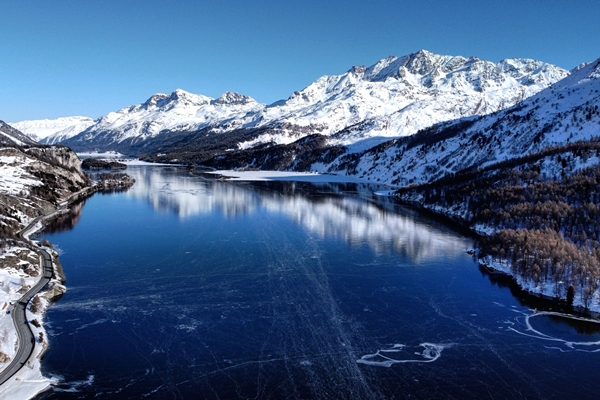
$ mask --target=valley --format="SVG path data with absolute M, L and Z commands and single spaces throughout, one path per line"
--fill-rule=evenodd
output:
M 249 301 L 258 318 L 277 319 L 311 339 L 287 349 L 281 328 L 270 325 L 274 336 L 238 315 L 254 332 L 256 341 L 270 344 L 278 356 L 272 360 L 261 353 L 246 354 L 232 364 L 281 363 L 292 370 L 300 391 L 284 385 L 281 393 L 292 396 L 315 395 L 328 383 L 301 379 L 305 373 L 320 377 L 337 363 L 331 352 L 319 361 L 310 358 L 322 342 L 341 357 L 343 368 L 362 383 L 351 388 L 362 397 L 399 394 L 391 385 L 376 391 L 380 378 L 356 365 L 385 367 L 412 362 L 434 362 L 467 338 L 483 346 L 481 339 L 455 311 L 441 306 L 444 295 L 458 303 L 460 294 L 480 291 L 474 286 L 455 291 L 436 283 L 428 306 L 420 296 L 427 285 L 413 274 L 423 262 L 450 280 L 458 277 L 427 264 L 431 258 L 444 265 L 440 253 L 449 254 L 452 272 L 466 260 L 467 239 L 414 216 L 414 210 L 430 211 L 434 219 L 450 220 L 478 236 L 473 252 L 482 275 L 495 285 L 497 273 L 506 274 L 521 288 L 519 305 L 512 305 L 523 317 L 514 325 L 553 318 L 552 310 L 530 311 L 522 293 L 542 297 L 569 314 L 596 318 L 600 308 L 600 197 L 600 59 L 566 70 L 538 60 L 515 58 L 494 63 L 474 57 L 444 56 L 423 50 L 403 56 L 385 58 L 368 67 L 356 65 L 341 75 L 326 75 L 284 99 L 268 105 L 240 93 L 228 92 L 217 98 L 176 90 L 169 94 L 158 93 L 144 101 L 97 118 L 75 117 L 0 124 L 0 201 L 5 307 L 37 277 L 35 245 L 59 256 L 48 243 L 23 242 L 15 234 L 30 222 L 62 207 L 73 194 L 98 191 L 113 192 L 139 226 L 147 226 L 141 210 L 155 232 L 161 232 L 161 213 L 177 215 L 178 221 L 167 218 L 170 238 L 147 236 L 150 243 L 168 242 L 181 253 L 162 247 L 163 254 L 145 274 L 162 274 L 166 264 L 184 262 L 196 268 L 201 252 L 214 276 L 195 269 L 184 272 L 202 281 L 203 298 L 214 306 L 189 309 L 181 330 L 232 333 L 236 324 L 219 320 L 248 307 L 237 282 L 257 288 Z M 464 328 L 464 336 L 429 342 L 411 335 L 413 348 L 424 348 L 418 361 L 404 357 L 404 345 L 378 341 L 371 350 L 366 340 L 378 335 L 361 325 L 366 321 L 384 324 L 386 304 L 371 321 L 338 302 L 343 297 L 362 304 L 369 313 L 376 305 L 366 293 L 350 294 L 354 276 L 368 276 L 370 262 L 377 267 L 371 293 L 388 290 L 383 281 L 396 256 L 412 271 L 394 284 L 407 290 L 406 300 L 443 326 L 437 318 L 450 311 L 452 323 Z M 134 179 L 123 173 L 105 173 L 126 166 L 116 162 L 88 159 L 83 166 L 100 172 L 93 176 L 83 173 L 77 153 L 113 152 L 156 164 L 133 168 Z M 109 331 L 132 313 L 110 306 L 75 330 L 98 324 Z M 354 349 L 340 347 L 318 333 L 317 313 L 332 321 L 330 334 L 360 344 Z M 231 361 L 219 360 L 207 370 L 201 368 L 203 384 L 222 385 L 220 374 Z M 73 257 L 100 268 L 110 267 L 123 287 L 133 279 L 112 266 L 125 262 L 108 257 L 99 265 L 83 256 Z M 231 376 L 248 395 L 257 390 L 277 390 L 268 382 L 254 386 L 235 367 Z M 471 391 L 451 384 L 453 371 L 444 371 L 451 396 L 478 397 L 489 382 Z M 331 249 L 364 258 L 361 264 L 341 266 L 325 256 Z M 170 275 L 162 280 L 151 278 L 145 290 L 164 296 L 174 285 Z M 294 183 L 238 183 L 257 171 L 275 171 L 267 179 Z M 234 268 L 189 244 L 202 242 L 238 265 Z M 163 376 L 167 385 L 183 385 L 191 394 L 195 380 L 182 373 L 179 379 Z M 7 324 L 2 354 L 11 359 L 16 339 Z M 88 304 L 80 292 L 62 307 L 78 312 Z M 268 285 L 239 269 L 249 259 L 267 267 L 252 266 Z M 309 326 L 306 332 L 289 316 L 296 306 Z M 276 230 L 264 220 L 285 228 L 291 245 L 272 234 Z M 303 278 L 312 297 L 316 308 L 304 302 L 300 282 Z M 155 349 L 143 349 L 146 358 L 164 350 L 155 341 L 164 332 L 154 332 Z M 147 384 L 142 362 L 130 380 Z M 217 182 L 208 183 L 203 171 L 224 171 Z M 492 297 L 506 295 L 495 292 L 484 299 L 486 306 L 506 307 Z M 230 356 L 222 343 L 196 343 Z M 119 213 L 110 201 L 93 200 L 97 207 Z M 116 300 L 120 287 L 97 283 Z M 495 338 L 491 319 L 477 325 Z M 57 275 L 47 289 L 65 292 Z M 206 236 L 210 225 L 222 235 L 218 241 Z M 555 339 L 568 351 L 580 342 Z M 225 288 L 235 301 L 211 294 Z M 120 247 L 116 253 L 129 260 L 132 250 Z M 94 383 L 72 370 L 70 379 Z M 72 324 L 66 314 L 61 315 L 61 330 Z M 292 264 L 301 269 L 294 277 L 285 274 Z M 513 366 L 522 362 L 504 346 Z M 182 299 L 196 290 L 186 282 Z M 241 245 L 235 254 L 227 253 L 228 244 Z M 81 281 L 91 285 L 87 272 L 78 272 Z M 389 323 L 393 329 L 403 324 L 404 316 Z M 257 230 L 250 234 L 245 218 L 251 219 Z M 243 367 L 255 380 L 262 372 Z M 117 221 L 124 233 L 132 228 L 127 222 Z M 64 215 L 68 231 L 77 224 Z M 87 230 L 106 226 L 101 218 Z M 552 356 L 543 351 L 549 365 L 556 368 Z M 528 394 L 537 394 L 532 385 L 522 386 Z M 108 391 L 111 383 L 100 379 L 98 384 Z M 516 394 L 510 388 L 498 387 L 505 395 Z M 152 365 L 169 369 L 172 365 L 152 361 Z M 401 279 L 415 279 L 421 283 L 411 286 Z M 237 232 L 245 232 L 243 242 L 236 242 Z M 150 308 L 146 312 L 148 322 L 156 317 Z M 42 320 L 48 301 L 35 318 Z M 142 201 L 153 206 L 153 212 L 139 205 Z M 134 396 L 148 394 L 136 386 Z M 271 300 L 261 297 L 258 292 L 271 293 Z M 55 359 L 54 368 L 68 368 Z M 307 173 L 302 181 L 292 173 Z M 135 290 L 131 293 L 141 299 L 145 294 Z M 524 333 L 517 328 L 506 327 L 506 331 Z M 225 280 L 233 270 L 238 278 Z M 420 391 L 406 382 L 413 394 Z M 187 225 L 188 220 L 207 225 Z M 131 258 L 136 268 L 146 268 Z
M 597 144 L 600 124 L 600 59 L 567 71 L 543 62 L 525 59 L 509 59 L 496 63 L 474 58 L 443 56 L 422 50 L 402 57 L 388 57 L 369 67 L 355 66 L 343 75 L 324 76 L 285 100 L 269 105 L 260 104 L 250 97 L 228 91 L 217 99 L 177 90 L 171 94 L 157 94 L 141 104 L 128 107 L 100 118 L 77 134 L 72 127 L 67 139 L 64 128 L 43 140 L 50 142 L 62 137 L 62 142 L 79 151 L 119 151 L 152 162 L 202 166 L 218 170 L 262 170 L 314 172 L 347 176 L 399 188 L 396 197 L 399 201 L 436 212 L 459 221 L 480 234 L 498 239 L 503 229 L 544 229 L 550 226 L 539 219 L 527 224 L 513 216 L 517 204 L 500 192 L 505 185 L 519 187 L 569 185 L 568 179 L 589 175 L 599 161 Z M 586 310 L 598 308 L 596 267 L 583 268 L 595 277 L 577 285 L 574 279 L 556 275 L 552 286 L 540 280 L 538 271 L 533 285 L 522 281 L 524 287 L 565 301 L 568 286 L 576 288 L 576 302 Z M 552 230 L 581 250 L 592 252 L 597 241 L 596 217 L 582 229 L 575 218 Z M 596 205 L 596 198 L 536 196 L 522 198 L 520 207 L 532 207 L 539 202 L 567 204 L 578 209 L 588 204 Z M 492 218 L 487 210 L 495 207 L 505 210 Z M 595 196 L 599 184 L 589 183 L 591 196 Z M 517 254 L 510 264 L 515 266 L 522 256 Z M 506 272 L 519 276 L 511 268 L 503 267 Z M 514 244 L 503 252 L 513 254 Z M 19 126 L 37 126 L 32 121 Z M 73 124 L 82 121 L 74 117 Z

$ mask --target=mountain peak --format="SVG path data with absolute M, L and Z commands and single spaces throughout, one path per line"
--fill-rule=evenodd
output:
M 432 70 L 437 61 L 445 57 L 423 50 L 419 50 L 418 52 L 410 54 L 407 58 L 404 65 L 408 70 L 414 74 L 424 75 Z
M 418 86 L 429 89 L 454 88 L 468 89 L 477 92 L 493 91 L 513 85 L 510 80 L 515 81 L 526 87 L 535 86 L 545 87 L 563 78 L 568 75 L 568 71 L 556 66 L 536 60 L 518 58 L 503 60 L 497 63 L 474 57 L 440 55 L 423 49 L 405 56 L 399 57 L 391 56 L 381 60 L 372 66 L 366 69 L 362 79 L 374 82 L 384 82 L 389 79 L 402 81 L 412 86 Z
M 146 102 L 144 102 L 142 106 L 146 109 L 156 106 L 160 107 L 164 102 L 165 100 L 169 98 L 169 95 L 161 93 L 160 93 L 152 95 Z M 158 104 L 161 103 L 160 105 Z
M 202 105 L 206 104 L 210 102 L 210 98 L 202 95 L 193 94 L 184 90 L 180 89 L 175 89 L 177 90 L 173 91 L 169 97 L 169 101 L 177 101 L 187 103 L 191 105 Z
M 439 58 L 440 55 L 429 51 L 424 49 L 421 49 L 416 52 L 409 55 L 415 58 L 430 58 L 436 56 L 438 56 Z
M 158 93 L 150 97 L 142 106 L 145 110 L 153 107 L 162 108 L 169 105 L 170 106 L 177 104 L 185 106 L 200 106 L 209 103 L 211 99 L 205 96 L 193 94 L 181 89 L 177 89 L 170 94 Z
M 355 75 L 359 75 L 364 74 L 365 70 L 366 72 L 367 67 L 365 66 L 359 65 L 361 66 L 354 66 L 347 72 Z
M 242 105 L 254 102 L 256 102 L 256 100 L 248 96 L 244 95 L 234 92 L 227 91 L 221 95 L 218 99 L 213 102 L 213 104 L 222 105 Z

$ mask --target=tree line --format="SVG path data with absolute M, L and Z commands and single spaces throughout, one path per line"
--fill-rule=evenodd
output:
M 477 171 L 469 171 L 445 178 L 437 182 L 402 189 L 397 193 L 401 200 L 419 198 L 424 208 L 442 207 L 457 220 L 473 228 L 491 228 L 494 233 L 483 237 L 479 244 L 479 257 L 491 256 L 495 262 L 508 264 L 514 274 L 542 289 L 551 284 L 555 298 L 572 300 L 575 292 L 586 309 L 590 305 L 597 290 L 600 277 L 600 208 L 600 165 L 593 165 L 582 169 L 578 167 L 585 164 L 592 156 L 598 157 L 597 149 L 598 143 L 594 141 L 546 149 L 543 154 L 530 155 L 522 159 L 522 164 L 514 161 Z

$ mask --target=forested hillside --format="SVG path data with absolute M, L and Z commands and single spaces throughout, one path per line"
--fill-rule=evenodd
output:
M 600 206 L 600 140 L 595 140 L 548 148 L 543 152 L 478 170 L 466 171 L 428 184 L 412 186 L 398 191 L 398 199 L 447 215 L 484 235 L 480 243 L 479 257 L 486 262 L 506 267 L 518 278 L 524 287 L 571 302 L 576 293 L 576 302 L 588 308 L 594 299 L 600 275 Z

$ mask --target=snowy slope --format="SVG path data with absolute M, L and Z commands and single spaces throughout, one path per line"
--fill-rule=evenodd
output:
M 10 123 L 10 125 L 24 133 L 36 141 L 46 144 L 55 144 L 78 134 L 93 124 L 94 120 L 88 117 L 76 116 L 53 119 L 33 120 L 23 121 L 15 123 Z
M 66 143 L 90 150 L 127 150 L 123 146 L 152 141 L 162 134 L 161 143 L 169 142 L 169 135 L 177 132 L 185 134 L 203 129 L 209 129 L 213 132 L 226 132 L 241 128 L 270 128 L 265 134 L 237 144 L 239 149 L 250 148 L 263 143 L 289 143 L 311 134 L 319 133 L 331 137 L 332 143 L 349 144 L 367 137 L 396 137 L 410 135 L 435 123 L 473 115 L 483 115 L 509 107 L 536 93 L 568 75 L 568 71 L 543 62 L 526 59 L 510 59 L 495 63 L 475 58 L 444 56 L 422 51 L 402 57 L 388 57 L 369 67 L 358 66 L 341 75 L 323 76 L 304 89 L 293 94 L 286 100 L 267 106 L 247 96 L 229 92 L 217 99 L 178 90 L 170 94 L 156 94 L 143 103 L 125 108 L 100 118 L 90 127 Z
M 336 143 L 352 143 L 361 138 L 377 136 L 393 137 L 410 135 L 435 123 L 472 115 L 483 115 L 509 107 L 536 93 L 566 76 L 568 72 L 552 65 L 538 61 L 523 59 L 508 59 L 495 64 L 481 59 L 438 55 L 422 50 L 416 53 L 401 57 L 389 57 L 368 68 L 360 66 L 354 67 L 346 73 L 338 76 L 324 76 L 303 90 L 292 95 L 284 105 L 266 110 L 266 119 L 288 124 L 313 127 L 313 131 L 334 136 Z
M 76 140 L 80 142 L 93 142 L 118 143 L 128 140 L 142 141 L 155 137 L 162 131 L 192 131 L 208 127 L 214 127 L 221 130 L 232 129 L 242 127 L 249 119 L 246 115 L 253 115 L 265 107 L 250 97 L 231 92 L 227 92 L 218 99 L 213 99 L 207 96 L 192 94 L 180 89 L 170 94 L 157 94 L 152 96 L 144 103 L 128 107 L 99 118 L 96 123 L 80 135 Z
M 481 117 L 472 117 L 431 127 L 411 137 L 387 142 L 356 155 L 341 157 L 324 168 L 338 173 L 355 174 L 363 178 L 403 186 L 431 181 L 450 173 L 454 173 L 467 168 L 482 167 L 528 154 L 538 152 L 547 147 L 600 137 L 600 59 L 571 71 L 571 75 L 510 109 Z
M 11 146 L 15 145 L 19 146 L 24 145 L 33 145 L 37 143 L 32 139 L 10 125 L 0 120 L 0 145 L 7 145 Z

